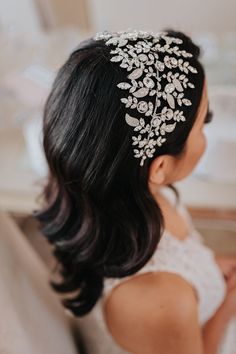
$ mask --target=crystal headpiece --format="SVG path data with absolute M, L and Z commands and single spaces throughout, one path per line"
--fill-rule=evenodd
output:
M 180 49 L 178 45 L 183 43 L 182 39 L 170 36 L 165 32 L 154 33 L 150 31 L 125 30 L 127 31 L 110 32 L 106 31 L 95 35 L 94 40 L 105 40 L 105 44 L 112 47 L 110 52 L 111 56 L 110 61 L 117 63 L 128 72 L 128 81 L 118 83 L 117 87 L 125 91 L 126 96 L 121 98 L 121 102 L 130 110 L 135 110 L 139 112 L 140 119 L 126 112 L 125 119 L 127 124 L 133 127 L 136 135 L 132 136 L 135 158 L 140 158 L 140 165 L 143 166 L 145 158 L 152 158 L 157 146 L 161 146 L 166 140 L 167 134 L 173 132 L 176 126 L 177 122 L 185 121 L 184 114 L 180 107 L 184 105 L 189 106 L 193 103 L 185 97 L 184 92 L 187 87 L 194 88 L 194 84 L 190 82 L 187 76 L 188 72 L 197 73 L 196 68 L 192 67 L 185 58 L 192 57 L 192 54 Z M 160 111 L 161 100 L 164 100 L 164 106 Z M 162 73 L 166 68 L 169 69 L 168 73 Z M 145 117 L 151 117 L 146 123 Z M 159 53 L 165 53 L 164 58 Z M 175 108 L 177 102 L 179 109 Z M 179 69 L 176 73 L 175 67 Z

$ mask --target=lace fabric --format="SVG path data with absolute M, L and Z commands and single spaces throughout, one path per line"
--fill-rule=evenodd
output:
M 165 230 L 154 254 L 150 260 L 145 265 L 145 266 L 133 275 L 118 279 L 105 279 L 104 288 L 104 301 L 112 289 L 117 285 L 131 277 L 148 272 L 153 272 L 160 271 L 171 272 L 179 275 L 192 285 L 197 295 L 199 302 L 199 324 L 202 325 L 213 315 L 224 300 L 226 289 L 224 278 L 214 258 L 214 252 L 204 244 L 204 240 L 201 234 L 194 228 L 186 208 L 180 204 L 179 210 L 188 222 L 189 227 L 191 231 L 186 239 L 182 240 L 178 239 L 169 232 Z

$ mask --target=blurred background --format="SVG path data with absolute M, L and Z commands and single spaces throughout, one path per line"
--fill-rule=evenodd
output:
M 0 209 L 13 217 L 46 263 L 51 266 L 50 250 L 37 230 L 37 226 L 29 213 L 39 207 L 38 196 L 42 188 L 47 171 L 41 147 L 41 122 L 43 106 L 56 73 L 67 57 L 80 41 L 98 31 L 134 28 L 157 31 L 169 27 L 185 31 L 202 47 L 202 60 L 206 69 L 209 88 L 210 107 L 214 112 L 214 120 L 206 129 L 208 144 L 206 154 L 192 176 L 177 185 L 194 219 L 196 226 L 203 234 L 207 243 L 220 253 L 236 254 L 236 23 L 235 19 L 236 9 L 236 0 L 184 0 L 180 1 L 140 0 L 66 0 L 0 0 L 0 170 Z

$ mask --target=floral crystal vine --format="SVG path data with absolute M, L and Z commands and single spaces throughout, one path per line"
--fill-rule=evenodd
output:
M 192 57 L 192 54 L 180 49 L 178 45 L 182 43 L 181 39 L 169 36 L 164 32 L 153 33 L 153 32 L 130 30 L 125 31 L 96 33 L 94 40 L 105 40 L 105 44 L 114 48 L 110 50 L 111 57 L 110 61 L 117 63 L 128 72 L 127 81 L 118 83 L 118 88 L 126 92 L 126 97 L 122 97 L 121 101 L 128 110 L 138 111 L 142 118 L 136 118 L 135 113 L 131 115 L 126 112 L 125 119 L 128 125 L 131 126 L 136 134 L 132 136 L 132 145 L 134 145 L 134 157 L 140 159 L 140 166 L 143 166 L 145 159 L 153 157 L 156 147 L 162 145 L 166 140 L 167 134 L 173 132 L 178 122 L 185 121 L 185 117 L 181 109 L 176 109 L 176 102 L 179 107 L 192 105 L 191 101 L 184 96 L 184 89 L 195 87 L 193 83 L 189 82 L 188 73 L 197 73 L 196 68 L 192 67 L 186 58 Z M 162 99 L 166 103 L 160 111 L 161 101 Z M 164 58 L 161 60 L 159 53 L 165 53 Z M 145 117 L 150 117 L 149 123 L 146 123 Z M 169 69 L 168 73 L 163 73 L 166 67 Z M 178 72 L 172 73 L 175 68 L 179 68 Z M 161 39 L 164 44 L 160 45 Z

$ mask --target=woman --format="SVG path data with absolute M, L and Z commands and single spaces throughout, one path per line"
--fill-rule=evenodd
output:
M 42 230 L 48 241 L 54 245 L 54 254 L 60 267 L 61 283 L 51 282 L 53 289 L 61 293 L 77 293 L 63 300 L 63 305 L 83 321 L 99 309 L 102 315 L 100 325 L 106 329 L 106 336 L 99 338 L 90 333 L 88 344 L 88 352 L 107 354 L 116 353 L 150 354 L 159 353 L 198 354 L 235 353 L 236 316 L 236 262 L 234 258 L 218 258 L 203 242 L 201 235 L 195 230 L 188 212 L 181 203 L 173 184 L 191 173 L 205 149 L 204 124 L 211 120 L 205 74 L 199 59 L 200 49 L 183 33 L 170 30 L 158 33 L 137 31 L 104 32 L 80 44 L 59 71 L 45 107 L 43 132 L 45 153 L 49 168 L 49 178 L 44 193 L 46 206 L 35 215 L 42 224 Z M 177 198 L 174 204 L 171 198 L 167 191 L 173 191 Z M 111 345 L 106 347 L 110 337 Z

